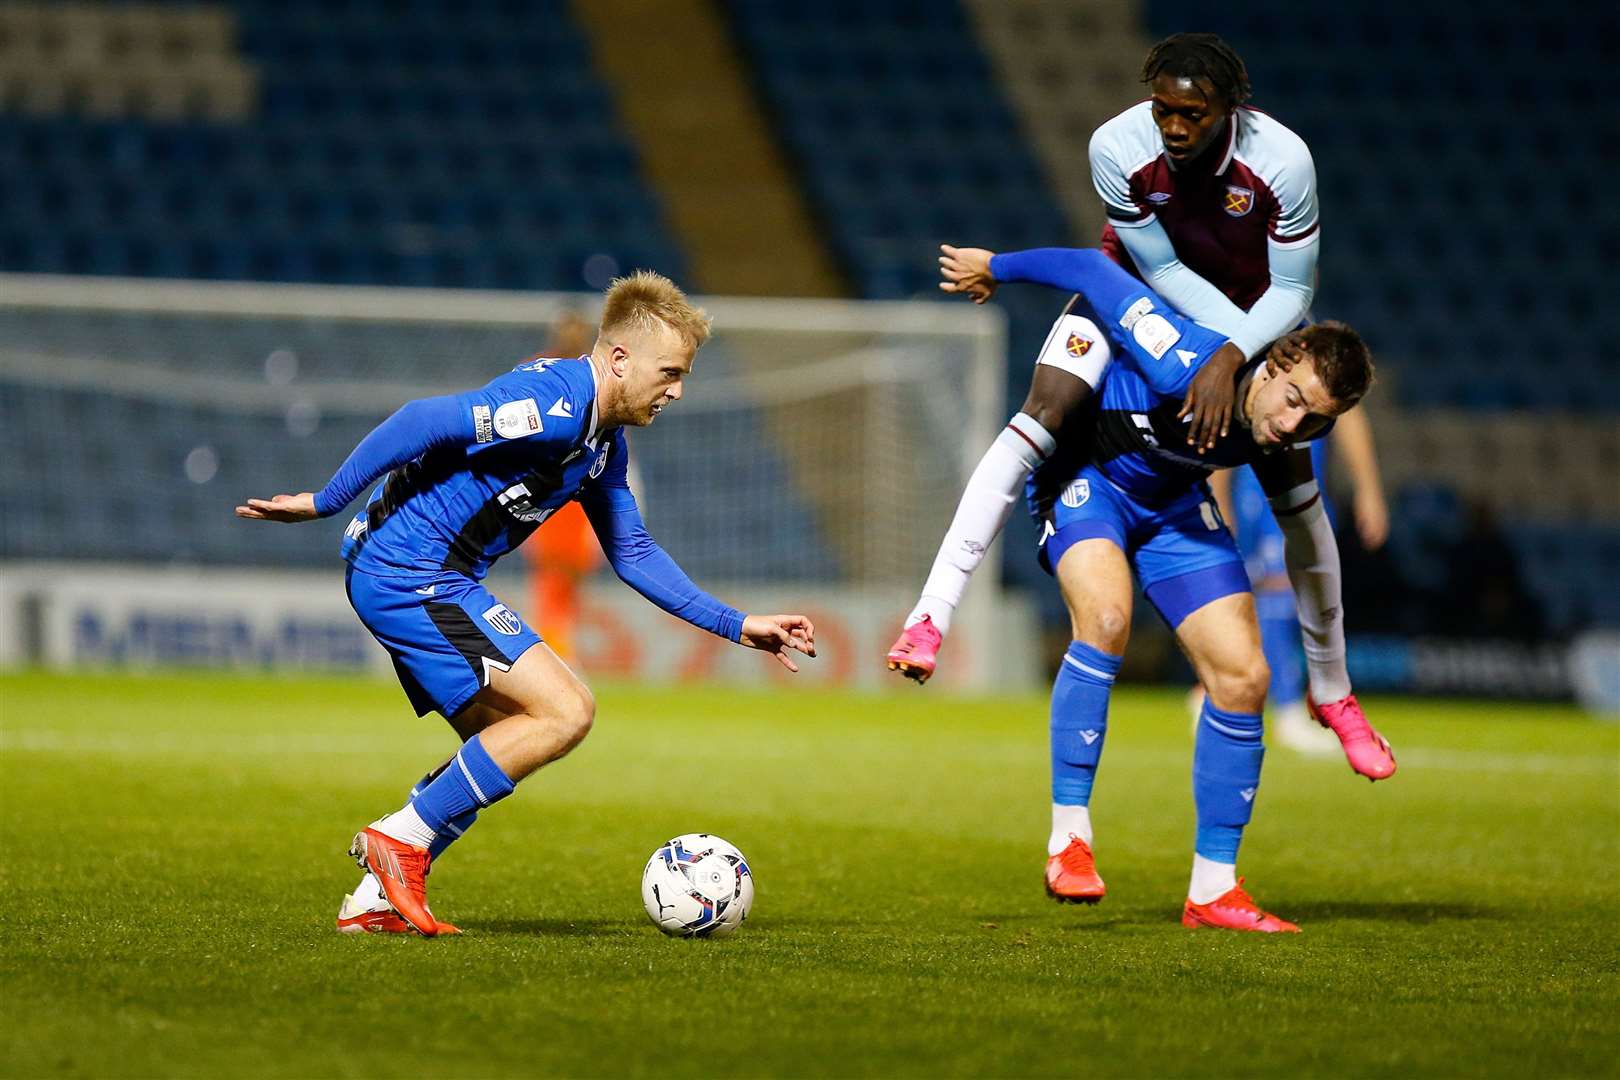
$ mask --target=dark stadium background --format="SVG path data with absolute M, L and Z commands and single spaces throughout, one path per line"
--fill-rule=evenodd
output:
M 13 273 L 596 292 L 613 272 L 648 265 L 703 293 L 935 299 L 933 255 L 940 240 L 1005 248 L 1094 241 L 1101 221 L 1083 153 L 1091 129 L 1142 94 L 1136 71 L 1150 41 L 1183 28 L 1219 31 L 1246 57 L 1259 105 L 1306 137 L 1318 167 L 1325 236 L 1316 314 L 1355 323 L 1376 346 L 1382 381 L 1371 407 L 1393 512 L 1393 538 L 1375 555 L 1341 532 L 1357 682 L 1369 688 L 1570 696 L 1562 648 L 1586 632 L 1620 629 L 1620 319 L 1611 276 L 1620 258 L 1620 214 L 1608 193 L 1620 132 L 1601 95 L 1620 48 L 1620 15 L 1563 3 L 1337 5 L 1309 11 L 1279 0 L 1205 6 L 1177 0 L 1102 3 L 731 0 L 714 5 L 568 4 L 552 0 L 242 0 L 212 4 L 7 4 L 0 48 L 0 270 Z M 0 560 L 54 557 L 77 512 L 70 503 L 47 519 L 14 463 L 1 494 Z M 1011 408 L 1058 297 L 1008 290 Z M 1002 573 L 1058 616 L 1055 594 L 1026 555 L 1033 529 L 1015 514 Z M 55 404 L 8 391 L 0 448 L 15 464 L 43 448 L 24 444 L 18 414 L 43 407 L 96 411 L 95 398 Z M 721 52 L 689 56 L 683 20 L 697 10 L 721 25 Z M 1147 619 L 1136 660 L 1149 674 L 1174 672 L 1178 660 Z M 109 534 L 73 557 L 162 559 Z M 45 12 L 78 11 L 67 32 L 36 32 Z M 93 14 L 123 10 L 113 31 Z

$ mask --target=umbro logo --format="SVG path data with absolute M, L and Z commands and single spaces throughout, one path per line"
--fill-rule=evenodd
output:
M 1148 194 L 1147 199 L 1151 202 L 1157 204 L 1162 204 L 1169 201 L 1172 197 L 1172 193 L 1155 191 Z
M 559 397 L 555 403 L 548 409 L 546 415 L 550 416 L 566 418 L 573 418 L 572 405 L 563 398 Z
M 1257 788 L 1253 787 L 1243 789 L 1240 793 L 1243 798 L 1246 802 L 1252 802 L 1257 792 Z
M 1100 736 L 1100 732 L 1094 729 L 1087 729 L 1080 732 L 1081 737 L 1088 746 L 1096 742 Z

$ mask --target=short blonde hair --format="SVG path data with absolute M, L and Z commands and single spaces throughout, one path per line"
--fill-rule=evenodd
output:
M 598 331 L 605 337 L 615 330 L 628 328 L 641 331 L 652 331 L 660 324 L 674 330 L 694 352 L 706 342 L 711 330 L 711 321 L 707 313 L 691 304 L 683 291 L 665 276 L 649 270 L 638 270 L 627 277 L 613 279 L 606 292 Z

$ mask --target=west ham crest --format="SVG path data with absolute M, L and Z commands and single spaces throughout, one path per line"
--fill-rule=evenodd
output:
M 1077 333 L 1071 333 L 1067 339 L 1066 350 L 1068 354 L 1076 358 L 1085 356 L 1090 350 L 1094 344 L 1092 340 Z
M 1233 185 L 1227 185 L 1223 209 L 1232 217 L 1242 217 L 1249 213 L 1254 203 L 1254 193 L 1252 189 Z

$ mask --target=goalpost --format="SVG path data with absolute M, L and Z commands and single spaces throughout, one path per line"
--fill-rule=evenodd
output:
M 597 296 L 0 275 L 0 563 L 14 581 L 26 565 L 42 578 L 73 568 L 114 565 L 131 574 L 175 567 L 222 568 L 192 579 L 218 581 L 220 574 L 334 570 L 337 536 L 347 518 L 273 534 L 241 525 L 229 510 L 242 497 L 318 488 L 366 431 L 408 399 L 472 388 L 545 349 L 550 326 L 569 311 L 595 322 Z M 882 653 L 919 589 L 969 474 L 1002 425 L 1006 327 L 997 309 L 929 303 L 700 297 L 716 327 L 680 402 L 650 428 L 629 433 L 648 528 L 697 581 L 733 602 L 752 607 L 810 605 L 828 614 L 848 655 L 822 665 L 844 682 L 878 683 Z M 984 687 L 1022 681 L 1030 664 L 1007 647 L 1032 635 L 1023 609 L 1000 594 L 994 555 L 970 590 L 940 672 L 944 684 Z M 507 588 L 520 560 L 502 563 Z M 701 670 L 725 678 L 729 665 Z

